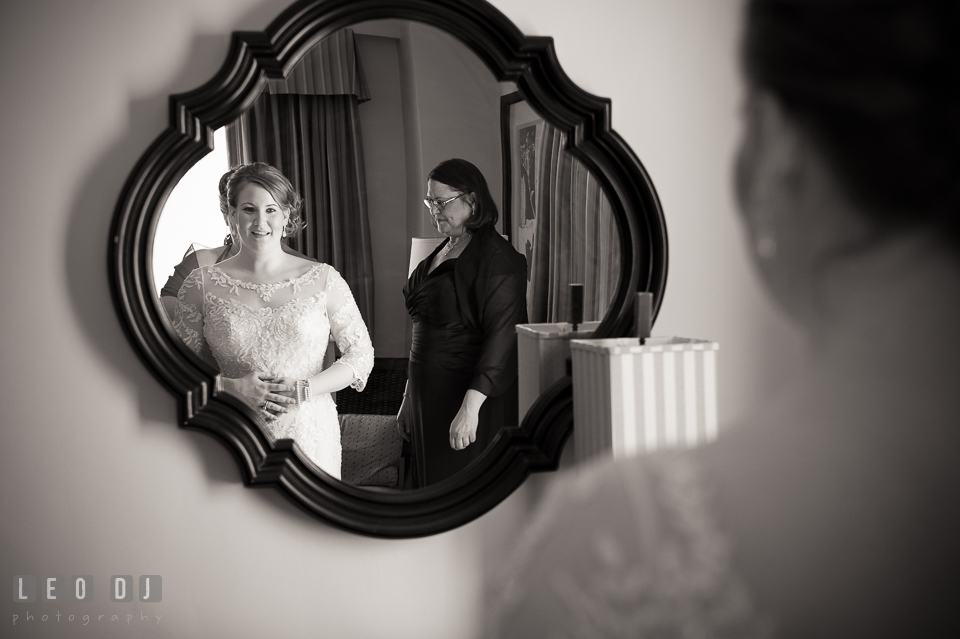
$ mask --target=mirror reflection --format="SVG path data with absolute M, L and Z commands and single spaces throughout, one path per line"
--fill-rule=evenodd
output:
M 518 425 L 533 398 L 517 400 L 516 323 L 563 327 L 573 316 L 570 283 L 582 283 L 582 327 L 602 319 L 619 281 L 619 243 L 610 205 L 596 178 L 564 150 L 564 135 L 527 105 L 511 82 L 498 82 L 482 62 L 459 41 L 434 28 L 414 22 L 387 20 L 356 24 L 322 40 L 281 80 L 273 80 L 247 112 L 215 134 L 214 151 L 192 167 L 169 196 L 153 237 L 153 278 L 165 313 L 194 352 L 221 371 L 225 390 L 244 396 L 262 412 L 266 433 L 295 440 L 302 454 L 327 473 L 349 483 L 378 490 L 412 489 L 442 481 L 478 458 L 502 426 Z M 290 197 L 280 180 L 231 179 L 230 168 L 257 162 L 271 165 L 302 201 L 297 225 Z M 369 370 L 357 363 L 367 357 L 362 334 L 369 335 L 375 357 Z

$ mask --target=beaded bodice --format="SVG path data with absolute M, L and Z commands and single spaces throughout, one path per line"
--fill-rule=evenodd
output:
M 358 309 L 348 286 L 336 270 L 325 264 L 317 264 L 301 275 L 273 283 L 253 283 L 233 278 L 216 265 L 196 269 L 185 280 L 180 292 L 175 327 L 187 345 L 203 358 L 209 351 L 223 375 L 229 378 L 238 378 L 252 371 L 291 378 L 310 378 L 322 371 L 328 342 L 332 334 L 343 356 L 337 362 L 351 366 L 355 374 L 354 387 L 361 391 L 373 364 L 373 349 Z
M 353 387 L 362 391 L 373 366 L 373 348 L 369 335 L 348 285 L 334 268 L 325 264 L 316 264 L 300 275 L 268 283 L 245 281 L 227 274 L 223 264 L 202 267 L 191 272 L 180 288 L 174 328 L 187 346 L 228 378 L 239 378 L 251 372 L 297 380 L 314 378 L 325 369 L 324 360 L 331 335 L 342 355 L 336 362 L 350 367 L 354 374 Z M 335 403 L 329 393 L 316 393 L 311 399 L 279 418 L 265 422 L 267 433 L 274 439 L 293 439 L 308 458 L 333 477 L 339 478 L 341 471 L 340 429 Z

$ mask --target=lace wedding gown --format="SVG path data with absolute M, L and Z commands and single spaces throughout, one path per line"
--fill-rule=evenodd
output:
M 741 575 L 730 543 L 716 514 L 709 481 L 694 456 L 685 451 L 665 451 L 632 459 L 584 466 L 555 480 L 527 530 L 516 538 L 499 571 L 489 579 L 485 637 L 503 639 L 534 636 L 571 638 L 576 637 L 684 639 L 771 639 L 776 631 L 775 618 L 759 606 L 749 583 Z
M 200 357 L 218 368 L 224 378 L 238 378 L 255 371 L 268 375 L 296 379 L 312 378 L 324 369 L 324 359 L 331 333 L 343 357 L 335 362 L 351 367 L 355 377 L 352 387 L 359 391 L 363 389 L 374 363 L 372 343 L 348 285 L 333 267 L 320 263 L 299 276 L 268 284 L 256 284 L 231 278 L 217 264 L 193 270 L 179 289 L 174 328 L 184 343 Z M 338 479 L 341 475 L 340 427 L 335 403 L 331 395 L 317 393 L 307 402 L 277 420 L 267 423 L 268 434 L 274 439 L 289 438 L 294 440 L 305 454 L 324 471 Z

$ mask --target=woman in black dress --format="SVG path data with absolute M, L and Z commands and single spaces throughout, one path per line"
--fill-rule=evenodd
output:
M 471 163 L 457 158 L 441 162 L 428 176 L 426 204 L 438 231 L 448 238 L 414 270 L 404 289 L 407 308 L 414 325 L 405 397 L 397 418 L 401 433 L 412 443 L 412 487 L 430 486 L 457 473 L 478 457 L 509 418 L 516 416 L 516 324 L 526 322 L 526 260 L 494 228 L 499 215 L 482 173 Z

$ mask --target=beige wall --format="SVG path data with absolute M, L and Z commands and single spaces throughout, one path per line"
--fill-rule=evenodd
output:
M 406 233 L 406 159 L 399 65 L 399 41 L 395 38 L 357 33 L 356 40 L 358 55 L 362 62 L 371 99 L 358 106 L 363 143 L 368 210 L 373 258 L 375 297 L 375 319 L 373 339 L 376 358 L 406 358 L 406 311 L 402 290 L 406 282 L 406 270 L 409 259 L 409 243 Z
M 502 170 L 500 136 L 500 84 L 482 61 L 467 48 L 445 33 L 418 23 L 410 23 L 409 28 L 414 75 L 413 82 L 417 95 L 421 153 L 421 184 L 435 165 L 446 159 L 461 158 L 472 162 L 486 178 L 495 202 L 502 201 Z M 423 209 L 421 185 L 414 218 L 420 225 L 422 236 L 437 235 Z
M 120 623 L 102 619 L 89 636 L 476 637 L 478 580 L 482 565 L 509 541 L 532 492 L 526 489 L 483 518 L 450 533 L 420 540 L 384 541 L 353 536 L 318 524 L 272 490 L 245 489 L 228 451 L 208 437 L 176 428 L 174 399 L 153 379 L 127 343 L 113 309 L 107 282 L 106 253 L 110 219 L 124 180 L 139 155 L 167 125 L 167 94 L 193 89 L 211 76 L 225 56 L 230 30 L 263 28 L 286 4 L 286 0 L 36 0 L 0 5 L 0 164 L 0 273 L 0 362 L 3 368 L 0 401 L 0 575 L 8 585 L 14 574 L 55 575 L 161 574 L 165 600 L 154 608 L 106 604 L 103 590 L 89 607 L 32 605 L 33 625 L 10 625 L 19 607 L 2 597 L 4 636 L 75 636 L 64 620 L 40 622 L 41 614 L 122 614 Z M 560 61 L 573 80 L 592 93 L 613 98 L 614 126 L 641 157 L 660 191 L 671 236 L 671 270 L 664 310 L 654 332 L 710 337 L 721 341 L 722 416 L 732 418 L 789 374 L 797 340 L 763 296 L 746 262 L 731 197 L 729 166 L 737 135 L 738 84 L 734 59 L 737 13 L 735 0 L 494 0 L 527 34 L 555 36 Z M 160 627 L 123 626 L 126 613 L 161 614 Z

